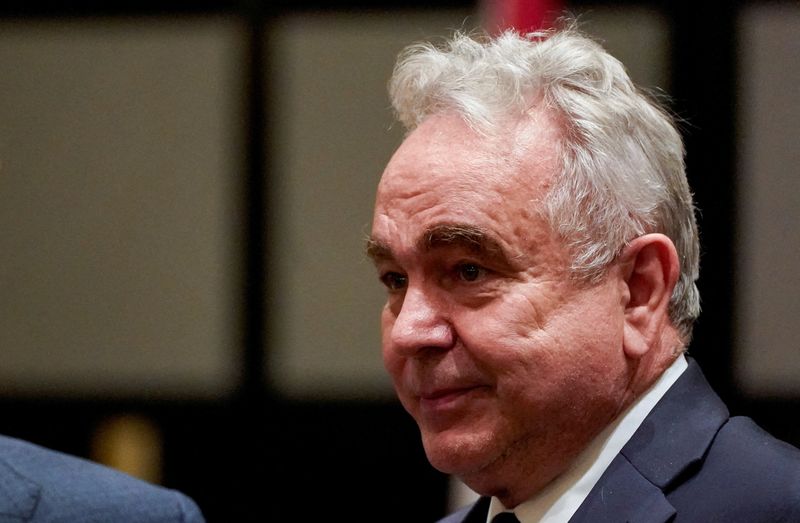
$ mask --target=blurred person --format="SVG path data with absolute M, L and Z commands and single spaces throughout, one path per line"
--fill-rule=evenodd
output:
M 494 36 L 457 33 L 443 45 L 414 44 L 400 54 L 389 86 L 393 108 L 408 134 L 388 163 L 378 185 L 368 251 L 389 294 L 381 316 L 383 358 L 401 403 L 418 424 L 426 456 L 438 471 L 456 476 L 481 497 L 440 521 L 488 523 L 498 514 L 523 522 L 747 522 L 800 521 L 800 451 L 770 436 L 747 417 L 732 417 L 687 350 L 700 306 L 698 290 L 699 244 L 693 199 L 685 174 L 684 147 L 674 119 L 657 99 L 634 86 L 622 64 L 567 19 L 556 29 L 523 35 L 511 30 Z
M 204 518 L 197 504 L 183 493 L 153 484 L 91 461 L 42 447 L 29 442 L 0 435 L 0 522 L 20 521 L 38 523 L 204 523 Z

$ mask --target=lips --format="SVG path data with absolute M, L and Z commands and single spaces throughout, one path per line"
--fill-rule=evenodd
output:
M 464 393 L 476 387 L 473 386 L 465 386 L 463 387 L 454 387 L 439 389 L 428 392 L 423 392 L 420 396 L 421 400 L 431 401 L 435 401 L 447 398 L 447 397 L 454 396 Z
M 427 414 L 440 414 L 457 410 L 468 406 L 470 401 L 484 392 L 489 388 L 483 385 L 470 385 L 454 387 L 439 388 L 424 392 L 419 395 L 420 408 Z

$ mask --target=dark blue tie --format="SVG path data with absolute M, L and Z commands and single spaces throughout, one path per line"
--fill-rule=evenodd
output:
M 520 523 L 519 521 L 513 512 L 503 512 L 498 514 L 492 519 L 491 523 Z

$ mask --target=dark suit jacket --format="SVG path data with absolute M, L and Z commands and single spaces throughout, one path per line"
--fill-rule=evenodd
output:
M 196 503 L 182 493 L 150 484 L 104 466 L 16 439 L 0 436 L 0 523 L 12 522 L 85 523 L 203 523 L 204 519 Z
M 665 523 L 717 523 L 800 522 L 800 450 L 769 435 L 747 417 L 729 417 L 728 410 L 709 385 L 696 362 L 689 358 L 689 366 L 651 412 L 613 461 L 571 519 L 570 523 Z M 483 496 L 473 505 L 442 519 L 439 523 L 485 523 L 490 499 Z

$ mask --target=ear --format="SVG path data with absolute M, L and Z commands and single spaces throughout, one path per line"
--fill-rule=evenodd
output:
M 676 247 L 666 235 L 653 233 L 644 235 L 635 239 L 624 248 L 620 256 L 621 268 L 627 290 L 624 317 L 624 329 L 623 348 L 627 357 L 637 359 L 643 357 L 652 347 L 656 346 L 664 328 L 670 323 L 668 309 L 671 296 L 679 276 L 680 268 Z

